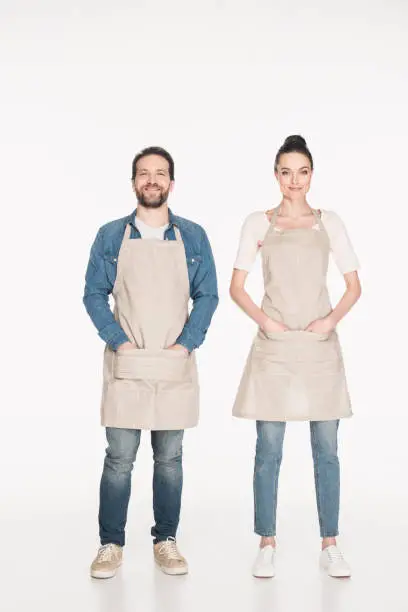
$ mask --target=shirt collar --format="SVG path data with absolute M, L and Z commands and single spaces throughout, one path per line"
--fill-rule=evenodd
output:
M 178 217 L 174 214 L 170 208 L 168 209 L 169 213 L 169 226 L 170 228 L 174 226 L 179 227 Z M 132 224 L 134 227 L 135 225 L 136 212 L 137 208 L 128 216 L 128 220 L 127 222 Z

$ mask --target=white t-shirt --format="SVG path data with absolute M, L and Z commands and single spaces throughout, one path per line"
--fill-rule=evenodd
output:
M 333 257 L 336 264 L 341 273 L 345 274 L 359 269 L 359 263 L 347 233 L 345 226 L 340 218 L 335 212 L 326 210 L 321 210 L 321 220 L 330 240 L 330 246 Z M 249 215 L 245 220 L 242 228 L 239 246 L 234 268 L 249 271 L 251 270 L 256 259 L 257 254 L 260 248 L 260 244 L 264 239 L 270 225 L 266 212 L 258 211 Z
M 137 217 L 135 217 L 135 225 L 139 231 L 142 239 L 157 239 L 164 240 L 164 234 L 169 225 L 167 224 L 163 226 L 157 227 L 153 227 L 147 224 L 142 221 Z

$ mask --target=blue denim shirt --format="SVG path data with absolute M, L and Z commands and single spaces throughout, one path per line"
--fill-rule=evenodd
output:
M 134 223 L 136 210 L 130 215 L 111 222 L 101 227 L 92 246 L 86 274 L 86 281 L 83 302 L 88 313 L 98 331 L 100 337 L 114 350 L 129 339 L 119 323 L 115 319 L 109 304 L 109 296 L 112 292 L 117 272 L 117 260 L 125 229 L 129 222 L 131 226 L 130 239 L 142 238 Z M 202 344 L 218 302 L 217 280 L 214 261 L 209 241 L 203 228 L 197 224 L 175 215 L 169 209 L 169 227 L 165 232 L 164 239 L 175 240 L 174 225 L 179 228 L 185 247 L 191 297 L 193 305 L 190 315 L 180 335 L 176 342 L 186 347 L 190 352 Z

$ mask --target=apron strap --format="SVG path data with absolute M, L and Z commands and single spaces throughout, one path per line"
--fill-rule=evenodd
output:
M 178 227 L 176 226 L 174 226 L 174 230 L 176 239 L 176 241 L 181 241 L 182 243 L 182 238 L 181 233 Z
M 123 239 L 126 240 L 130 239 L 131 231 L 131 225 L 129 222 L 126 226 Z M 178 227 L 174 225 L 174 229 L 176 240 L 178 241 L 182 241 L 182 238 L 181 233 Z
M 321 231 L 325 231 L 325 228 L 321 220 L 321 216 L 313 209 L 312 208 L 312 212 L 314 216 L 317 223 L 318 224 Z
M 313 214 L 315 218 L 316 222 L 319 226 L 320 230 L 325 231 L 325 228 L 321 219 L 320 215 L 312 208 L 311 209 Z M 276 224 L 276 222 L 279 211 L 281 206 L 279 205 L 278 207 L 274 209 L 271 219 L 270 224 L 273 229 Z
M 280 205 L 274 209 L 272 214 L 270 222 L 270 227 L 273 229 L 275 227 L 278 214 L 280 207 Z

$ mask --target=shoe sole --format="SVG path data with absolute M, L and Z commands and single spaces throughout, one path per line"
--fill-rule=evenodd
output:
M 121 564 L 115 569 L 109 572 L 105 571 L 91 570 L 90 574 L 92 578 L 99 579 L 108 579 L 114 577 Z
M 273 578 L 275 575 L 275 569 L 270 569 L 269 571 L 267 570 L 256 572 L 256 570 L 253 570 L 252 572 L 252 576 L 256 578 Z
M 321 563 L 320 566 L 321 569 L 326 572 L 329 577 L 338 578 L 351 578 L 351 572 L 347 573 L 335 574 L 330 572 L 328 567 Z
M 155 559 L 155 563 L 158 569 L 159 569 L 164 573 L 168 575 L 183 575 L 188 574 L 188 567 L 183 569 L 179 568 L 167 568 L 163 566 L 158 562 Z
M 258 574 L 252 573 L 252 576 L 256 578 L 262 579 L 266 579 L 275 577 L 275 573 L 271 574 Z

